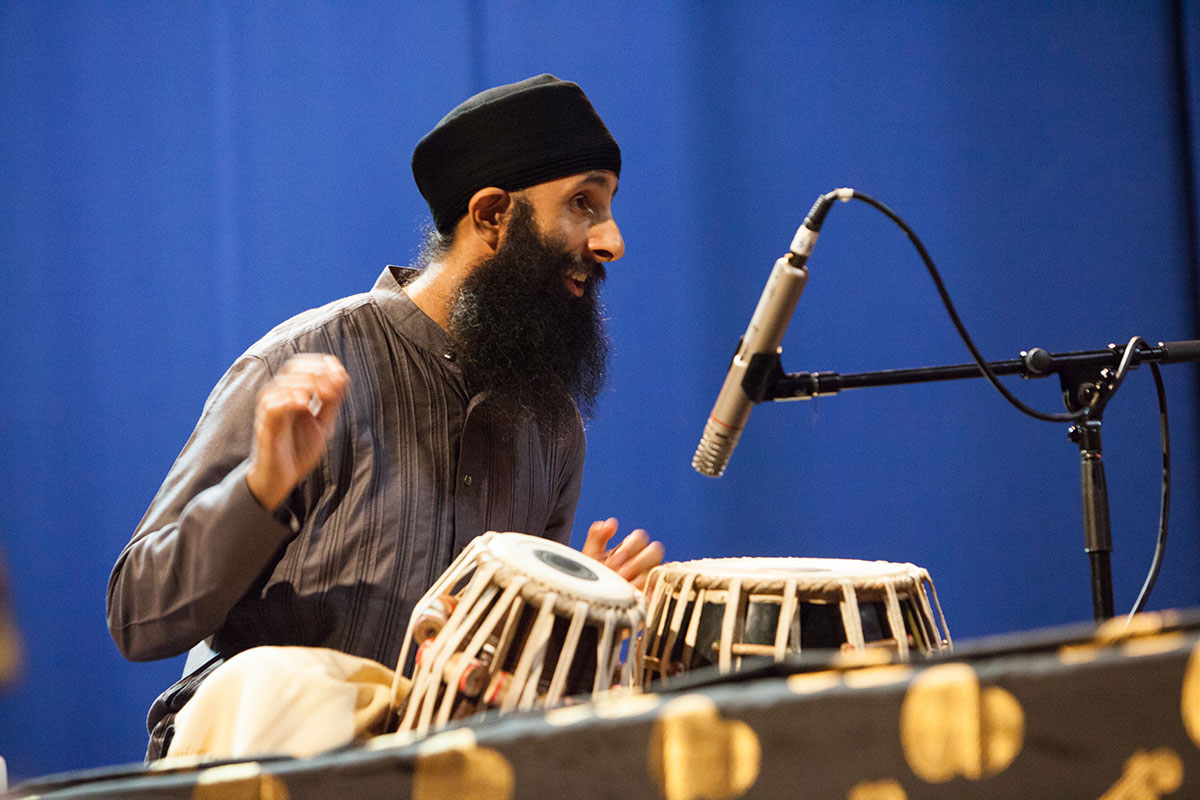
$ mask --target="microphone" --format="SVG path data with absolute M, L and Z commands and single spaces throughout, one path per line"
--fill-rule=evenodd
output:
M 835 200 L 849 201 L 854 193 L 852 189 L 836 189 L 819 197 L 794 236 L 788 253 L 776 261 L 745 333 L 741 339 L 704 430 L 691 464 L 702 475 L 718 478 L 723 474 L 748 419 L 752 407 L 758 400 L 749 395 L 743 385 L 752 360 L 756 356 L 778 357 L 781 341 L 808 278 L 806 265 L 825 217 Z

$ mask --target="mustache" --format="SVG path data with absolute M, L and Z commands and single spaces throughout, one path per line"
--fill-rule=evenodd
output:
M 603 262 L 581 256 L 576 256 L 576 265 L 574 266 L 582 271 L 591 279 L 601 282 L 607 280 L 607 273 Z M 569 267 L 567 271 L 571 271 Z

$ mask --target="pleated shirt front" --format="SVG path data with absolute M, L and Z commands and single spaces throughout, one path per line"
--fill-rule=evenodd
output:
M 582 425 L 562 441 L 545 435 L 534 423 L 505 434 L 489 423 L 485 397 L 468 394 L 451 338 L 404 293 L 405 271 L 389 266 L 371 291 L 304 313 L 278 326 L 240 357 L 210 395 L 194 431 L 113 570 L 108 591 L 108 624 L 125 656 L 139 661 L 178 655 L 204 639 L 223 657 L 260 644 L 325 646 L 394 666 L 414 603 L 472 538 L 488 530 L 519 531 L 568 542 L 579 492 L 584 454 Z M 260 507 L 245 485 L 257 392 L 292 355 L 304 352 L 333 353 L 350 375 L 350 387 L 321 462 L 273 515 Z

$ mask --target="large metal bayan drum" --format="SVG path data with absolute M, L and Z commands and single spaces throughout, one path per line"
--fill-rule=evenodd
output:
M 488 707 L 506 711 L 554 706 L 567 697 L 611 689 L 614 685 L 634 687 L 633 659 L 621 663 L 622 641 L 635 638 L 644 618 L 644 600 L 640 592 L 613 571 L 577 551 L 555 542 L 525 534 L 489 532 L 473 541 L 418 603 L 409 625 L 398 671 L 405 665 L 410 644 L 419 646 L 411 688 L 401 710 L 400 729 L 420 733 Z
M 647 581 L 647 622 L 638 649 L 642 687 L 680 672 L 716 664 L 723 674 L 739 667 L 743 656 L 772 656 L 777 662 L 787 655 L 811 649 L 886 647 L 906 660 L 913 649 L 926 652 L 950 648 L 951 641 L 929 572 L 909 563 L 814 558 L 727 558 L 668 563 L 652 569 Z

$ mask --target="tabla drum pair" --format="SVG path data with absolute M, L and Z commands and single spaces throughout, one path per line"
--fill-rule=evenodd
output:
M 670 563 L 652 569 L 647 581 L 647 622 L 638 650 L 640 681 L 646 688 L 655 680 L 669 686 L 669 677 L 680 672 L 715 665 L 722 674 L 739 668 L 744 656 L 768 656 L 779 662 L 787 655 L 813 649 L 888 648 L 905 660 L 914 649 L 922 653 L 950 648 L 951 641 L 929 572 L 912 564 L 840 559 L 796 558 L 729 558 Z
M 416 664 L 407 698 L 399 704 L 400 728 L 421 734 L 478 711 L 548 708 L 570 697 L 593 695 L 617 686 L 634 690 L 684 671 L 715 665 L 724 673 L 738 668 L 745 656 L 771 656 L 776 660 L 810 649 L 887 647 L 906 659 L 911 651 L 928 652 L 950 648 L 950 638 L 929 573 L 915 565 L 836 559 L 788 558 L 707 559 L 659 565 L 648 576 L 649 609 L 641 592 L 605 566 L 564 545 L 525 534 L 489 532 L 473 541 L 419 602 L 411 618 L 396 675 L 400 674 L 411 646 L 418 646 Z M 633 656 L 621 660 L 622 647 L 629 642 Z
M 643 622 L 644 599 L 639 591 L 606 566 L 556 542 L 524 534 L 489 532 L 472 541 L 417 605 L 411 618 L 396 674 L 400 675 L 411 645 L 419 647 L 408 697 L 400 705 L 400 729 L 422 734 L 477 711 L 496 708 L 501 712 L 555 706 L 567 697 L 593 694 L 619 686 L 634 688 L 635 678 L 633 659 L 621 659 L 622 643 L 632 642 Z

